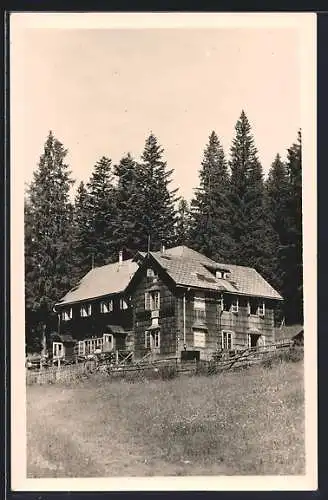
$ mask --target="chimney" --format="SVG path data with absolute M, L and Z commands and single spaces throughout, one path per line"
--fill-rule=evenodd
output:
M 165 253 L 165 246 L 163 243 L 161 246 L 161 253 Z
M 121 251 L 123 250 L 119 251 L 119 263 L 120 265 L 123 261 L 123 251 Z

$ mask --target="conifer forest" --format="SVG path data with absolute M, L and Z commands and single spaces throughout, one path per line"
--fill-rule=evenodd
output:
M 35 168 L 32 180 L 26 189 L 24 205 L 25 229 L 25 298 L 26 344 L 33 349 L 39 348 L 42 330 L 56 330 L 57 319 L 53 310 L 54 304 L 93 267 L 117 261 L 119 251 L 123 250 L 126 257 L 132 257 L 136 251 L 147 251 L 150 237 L 150 250 L 158 251 L 163 243 L 167 247 L 186 245 L 219 262 L 254 267 L 284 298 L 281 314 L 287 324 L 303 322 L 302 207 L 302 174 L 301 131 L 295 131 L 295 141 L 287 151 L 277 152 L 265 177 L 251 126 L 243 110 L 236 124 L 229 151 L 223 151 L 219 133 L 211 131 L 199 165 L 199 183 L 191 200 L 182 199 L 177 189 L 173 189 L 174 172 L 165 160 L 165 151 L 156 135 L 152 133 L 147 138 L 140 159 L 127 154 L 116 165 L 108 156 L 100 156 L 94 166 L 90 165 L 90 176 L 87 182 L 78 182 L 72 177 L 71 166 L 67 164 L 67 149 L 51 131 L 45 139 L 44 149 Z

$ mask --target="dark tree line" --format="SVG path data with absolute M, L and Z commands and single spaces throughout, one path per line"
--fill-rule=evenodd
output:
M 236 125 L 229 158 L 226 157 L 217 134 L 213 131 L 205 148 L 199 175 L 199 184 L 190 203 L 178 196 L 177 190 L 171 188 L 173 170 L 169 169 L 164 159 L 164 151 L 153 133 L 147 138 L 140 161 L 127 154 L 115 165 L 110 158 L 103 156 L 95 164 L 88 182 L 79 184 L 73 201 L 70 196 L 73 180 L 66 159 L 67 151 L 50 131 L 45 143 L 44 150 L 25 198 L 25 261 L 26 333 L 28 346 L 37 348 L 43 331 L 56 328 L 56 319 L 53 310 L 53 305 L 93 267 L 117 260 L 118 252 L 122 249 L 128 257 L 138 250 L 147 251 L 150 242 L 151 251 L 159 250 L 162 244 L 168 247 L 183 244 L 187 245 L 218 261 L 255 267 L 285 298 L 284 313 L 288 322 L 302 321 L 302 188 L 301 165 L 301 132 L 288 151 L 286 163 L 277 155 L 265 180 L 248 119 L 243 111 Z

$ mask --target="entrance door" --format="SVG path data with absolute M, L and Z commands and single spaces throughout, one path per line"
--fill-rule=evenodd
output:
M 260 338 L 261 336 L 262 335 L 253 333 L 254 334 L 249 334 L 249 347 L 254 348 L 254 347 L 258 347 L 260 344 Z

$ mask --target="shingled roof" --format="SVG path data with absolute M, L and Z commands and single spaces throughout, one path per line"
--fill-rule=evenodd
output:
M 67 293 L 56 305 L 57 306 L 93 299 L 112 294 L 121 293 L 124 291 L 139 266 L 132 258 L 128 260 L 124 260 L 120 263 L 118 262 L 94 268 L 87 273 L 81 280 L 78 285 Z
M 280 294 L 254 269 L 249 267 L 218 263 L 195 251 L 185 246 L 180 246 L 160 252 L 151 252 L 151 254 L 177 285 L 194 287 L 213 290 L 224 291 L 236 294 L 269 298 L 282 300 Z M 229 279 L 215 278 L 215 269 L 226 270 L 229 274 Z
M 281 300 L 282 298 L 255 269 L 248 267 L 217 263 L 203 255 L 185 246 L 179 246 L 160 252 L 150 252 L 150 254 L 166 272 L 177 285 L 211 290 L 224 291 L 235 294 L 263 297 Z M 55 306 L 60 306 L 94 299 L 113 294 L 123 293 L 139 267 L 140 263 L 147 255 L 146 253 L 138 252 L 138 258 L 126 260 L 98 267 L 91 270 L 82 278 L 78 285 L 67 293 Z M 229 278 L 216 278 L 215 273 L 216 269 L 229 271 Z

